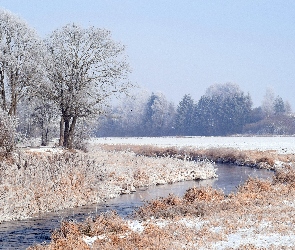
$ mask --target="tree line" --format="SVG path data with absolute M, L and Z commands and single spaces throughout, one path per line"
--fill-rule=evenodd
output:
M 268 89 L 260 107 L 253 108 L 252 100 L 250 95 L 243 92 L 237 84 L 229 83 L 224 84 L 214 84 L 208 88 L 198 101 L 193 100 L 192 96 L 186 93 L 176 107 L 173 103 L 169 102 L 163 94 L 159 93 L 142 93 L 133 98 L 127 98 L 109 111 L 110 115 L 101 119 L 99 127 L 96 132 L 96 136 L 205 136 L 222 136 L 238 134 L 295 134 L 295 121 L 291 111 L 290 104 L 279 96 L 275 96 L 274 92 L 270 89 Z
M 43 39 L 22 19 L 9 11 L 0 8 L 0 151 L 8 152 L 12 150 L 16 140 L 41 137 L 41 145 L 48 145 L 49 140 L 54 137 L 59 137 L 58 145 L 67 148 L 83 148 L 83 143 L 90 135 L 103 136 L 136 136 L 197 135 L 212 136 L 244 133 L 257 134 L 295 134 L 294 123 L 290 105 L 280 97 L 275 95 L 270 91 L 266 96 L 261 106 L 253 109 L 250 95 L 241 91 L 238 85 L 230 83 L 212 85 L 198 101 L 193 100 L 190 95 L 185 95 L 176 107 L 161 93 L 150 93 L 142 92 L 130 97 L 130 91 L 134 86 L 128 79 L 130 69 L 125 52 L 125 46 L 113 40 L 110 31 L 94 27 L 85 28 L 73 23 L 57 29 Z M 113 98 L 118 98 L 120 104 L 112 105 Z

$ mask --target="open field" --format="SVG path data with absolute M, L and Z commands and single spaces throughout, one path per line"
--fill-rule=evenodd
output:
M 295 154 L 295 137 L 260 137 L 255 137 L 158 137 L 131 137 L 123 138 L 117 137 L 95 138 L 91 140 L 92 144 L 124 145 L 145 145 L 161 147 L 173 147 L 180 148 L 187 147 L 185 148 L 191 147 L 195 149 L 227 148 L 242 150 L 269 151 L 267 150 L 275 151 L 280 154 Z
M 139 155 L 152 156 L 169 156 L 182 159 L 187 158 L 198 160 L 208 159 L 215 162 L 249 166 L 260 168 L 275 169 L 279 168 L 286 163 L 290 163 L 295 161 L 295 137 L 165 137 L 158 140 L 155 138 L 96 138 L 91 141 L 91 145 L 100 145 L 103 149 L 120 151 L 131 150 Z

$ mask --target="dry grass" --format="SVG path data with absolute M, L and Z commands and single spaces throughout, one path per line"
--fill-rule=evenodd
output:
M 45 249 L 51 250 L 64 249 L 129 249 L 127 250 L 136 249 L 171 249 L 174 247 L 169 240 L 169 235 L 161 230 L 161 228 L 154 224 L 148 223 L 145 227 L 142 233 L 138 233 L 131 230 L 126 222 L 113 212 L 112 212 L 102 214 L 95 218 L 88 218 L 84 223 L 63 222 L 60 228 L 55 230 L 52 234 L 52 242 L 46 246 L 37 245 L 29 248 L 30 250 Z M 95 237 L 94 243 L 89 246 L 86 242 L 88 237 Z
M 131 222 L 135 221 L 140 224 L 141 230 L 136 229 L 130 225 L 130 221 L 124 220 L 113 213 L 103 214 L 93 219 L 89 219 L 82 223 L 65 222 L 53 233 L 52 242 L 46 246 L 36 246 L 29 249 L 133 249 L 293 249 L 295 232 L 295 205 L 294 201 L 295 189 L 295 179 L 288 178 L 294 174 L 294 167 L 290 167 L 278 171 L 272 180 L 249 179 L 246 183 L 240 186 L 237 193 L 226 196 L 220 191 L 209 188 L 190 188 L 183 197 L 170 196 L 152 201 L 139 209 Z M 86 244 L 88 236 L 94 241 Z
M 107 152 L 96 148 L 87 153 L 73 151 L 55 152 L 20 152 L 16 154 L 10 159 L 4 160 L 0 163 L 0 221 L 4 221 L 16 219 L 21 219 L 34 216 L 36 214 L 49 211 L 55 211 L 70 207 L 75 207 L 95 203 L 118 196 L 124 193 L 129 193 L 133 191 L 138 187 L 177 182 L 179 181 L 197 179 L 203 179 L 215 177 L 215 170 L 213 165 L 209 162 L 193 162 L 170 158 L 151 158 L 143 156 L 137 156 L 131 152 Z
M 181 159 L 186 159 L 201 160 L 208 159 L 215 162 L 220 163 L 229 163 L 239 165 L 261 168 L 272 169 L 276 169 L 278 166 L 278 162 L 290 163 L 295 161 L 295 154 L 280 154 L 273 150 L 262 151 L 252 150 L 241 150 L 233 148 L 219 148 L 199 149 L 192 147 L 185 147 L 181 148 L 173 147 L 161 147 L 146 145 L 127 145 L 121 144 L 115 145 L 109 144 L 105 144 L 100 146 L 105 150 L 116 151 L 124 151 L 128 150 L 134 152 L 139 155 L 143 155 L 151 157 L 168 157 L 166 156 L 175 157 Z

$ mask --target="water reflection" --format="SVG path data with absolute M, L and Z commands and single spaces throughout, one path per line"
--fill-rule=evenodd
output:
M 110 200 L 106 203 L 99 204 L 72 209 L 68 209 L 54 213 L 48 213 L 32 219 L 20 221 L 5 222 L 0 224 L 0 249 L 23 249 L 35 243 L 49 242 L 50 238 L 50 234 L 51 230 L 59 226 L 61 221 L 65 219 L 81 221 L 90 215 L 94 216 L 95 215 L 110 210 L 116 210 L 120 215 L 124 217 L 132 213 L 134 209 L 142 205 L 146 201 L 160 197 L 168 196 L 171 192 L 181 197 L 188 188 L 202 186 L 211 186 L 218 189 L 222 189 L 227 194 L 236 191 L 236 188 L 246 180 L 249 176 L 263 178 L 272 178 L 273 172 L 268 170 L 243 167 L 232 165 L 216 165 L 218 177 L 217 179 L 204 180 L 200 181 L 189 181 L 172 184 L 143 188 L 132 194 L 128 195 L 123 195 L 117 198 Z

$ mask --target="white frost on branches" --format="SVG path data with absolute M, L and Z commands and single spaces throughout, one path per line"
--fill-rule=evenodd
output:
M 87 28 L 83 28 L 75 24 L 69 24 L 59 29 L 55 30 L 46 42 L 51 58 L 48 62 L 47 67 L 48 77 L 51 83 L 43 85 L 42 92 L 46 94 L 49 99 L 55 102 L 59 109 L 61 116 L 61 122 L 60 145 L 71 148 L 73 144 L 76 124 L 78 119 L 82 119 L 92 118 L 102 113 L 103 109 L 112 96 L 122 93 L 126 93 L 131 85 L 127 80 L 127 76 L 129 72 L 129 67 L 124 54 L 125 47 L 120 44 L 113 41 L 110 32 L 106 30 L 93 27 Z
M 6 156 L 14 150 L 15 146 L 16 129 L 17 123 L 17 119 L 14 117 L 8 115 L 7 113 L 0 109 L 0 155 L 2 156 Z
M 42 79 L 44 74 L 43 60 L 46 54 L 45 48 L 35 31 L 28 26 L 25 21 L 24 21 L 12 13 L 6 10 L 0 9 L 0 94 L 0 104 L 1 108 L 11 115 L 16 115 L 16 111 L 18 102 L 32 93 L 31 93 L 36 87 Z

